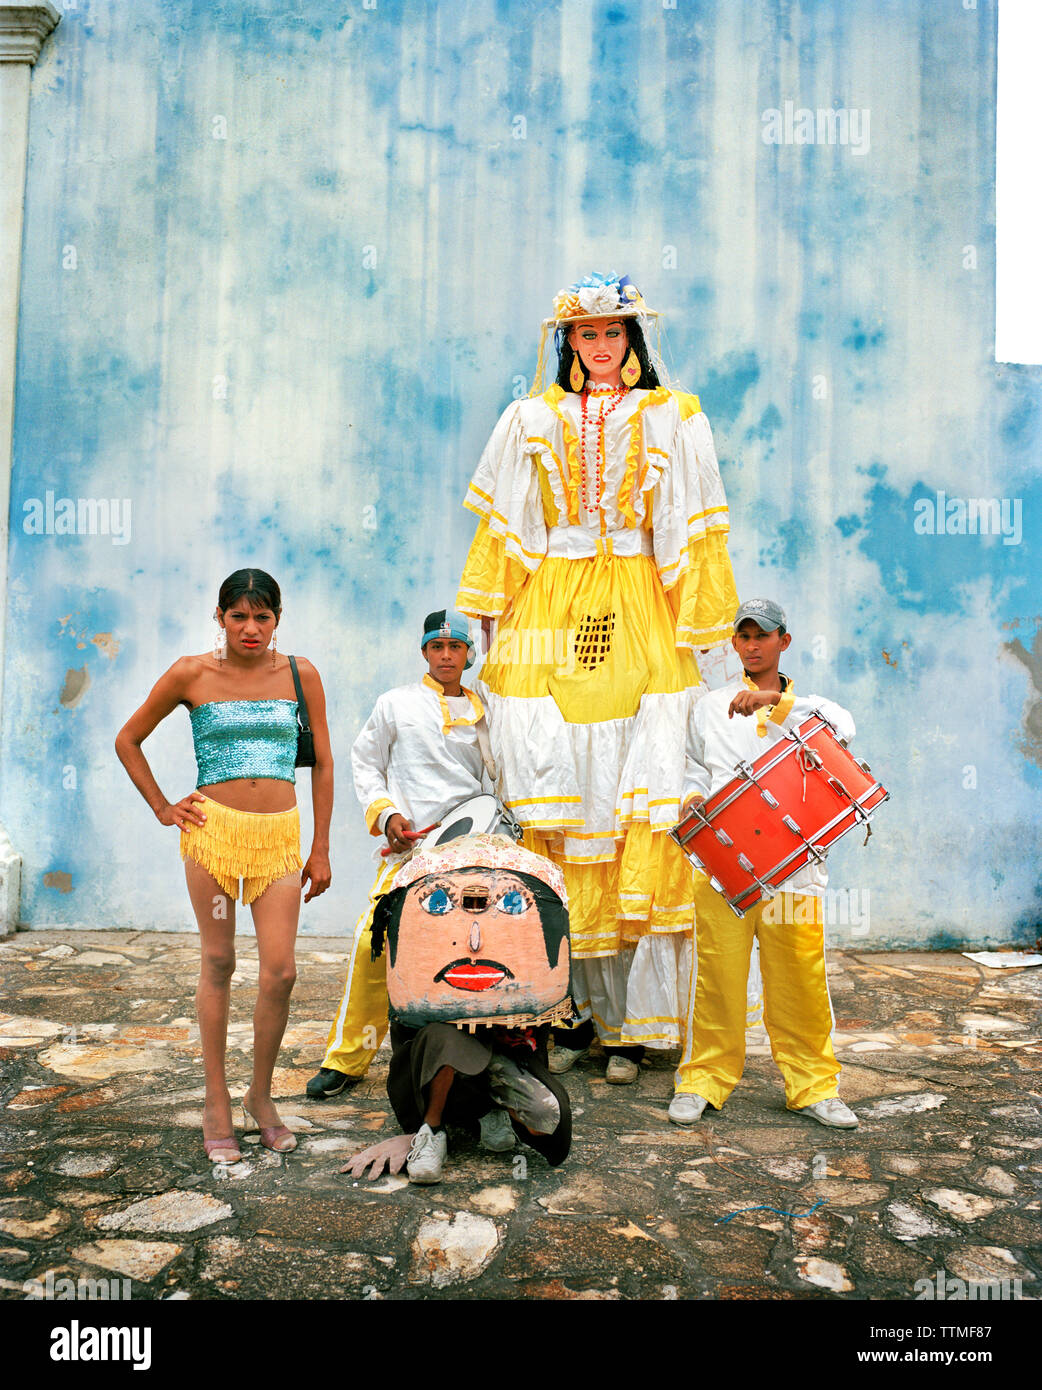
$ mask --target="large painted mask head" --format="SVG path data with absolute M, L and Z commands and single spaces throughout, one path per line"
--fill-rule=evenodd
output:
M 561 874 L 551 862 L 496 836 L 476 835 L 454 841 L 441 853 L 415 856 L 396 877 L 391 892 L 381 899 L 374 917 L 374 942 L 386 936 L 388 991 L 391 1017 L 413 1028 L 437 1021 L 453 1022 L 501 1019 L 511 1017 L 538 1018 L 568 998 L 570 969 L 567 910 Z

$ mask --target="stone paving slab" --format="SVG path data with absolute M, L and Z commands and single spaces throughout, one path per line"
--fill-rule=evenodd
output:
M 24 1300 L 27 1281 L 125 1279 L 133 1300 L 735 1300 L 913 1300 L 917 1281 L 951 1278 L 999 1283 L 1033 1301 L 1042 1289 L 1042 969 L 994 971 L 951 953 L 833 953 L 830 968 L 844 1096 L 862 1118 L 857 1132 L 830 1131 L 788 1111 L 762 1030 L 751 1032 L 746 1077 L 725 1108 L 688 1131 L 666 1121 L 676 1054 L 651 1053 L 634 1087 L 608 1087 L 595 1054 L 566 1078 L 575 1114 L 575 1144 L 569 1160 L 555 1171 L 531 1150 L 489 1155 L 468 1135 L 453 1135 L 444 1182 L 421 1189 L 399 1177 L 354 1181 L 336 1170 L 353 1151 L 397 1131 L 385 1094 L 386 1050 L 362 1085 L 329 1102 L 308 1102 L 302 1093 L 320 1058 L 347 957 L 342 940 L 303 937 L 298 946 L 299 977 L 276 1081 L 283 1117 L 299 1138 L 297 1152 L 280 1157 L 246 1140 L 241 1164 L 213 1171 L 201 1146 L 201 1057 L 192 1009 L 197 959 L 194 938 L 163 933 L 45 931 L 0 940 L 0 1300 Z M 256 953 L 253 937 L 242 937 L 232 995 L 228 1069 L 234 1096 L 248 1079 Z

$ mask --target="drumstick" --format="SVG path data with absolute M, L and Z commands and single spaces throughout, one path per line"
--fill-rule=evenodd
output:
M 432 824 L 424 829 L 414 831 L 404 830 L 400 832 L 403 837 L 412 841 L 418 840 L 440 826 L 443 822 L 439 821 Z M 389 845 L 381 849 L 381 855 L 385 857 L 394 852 Z

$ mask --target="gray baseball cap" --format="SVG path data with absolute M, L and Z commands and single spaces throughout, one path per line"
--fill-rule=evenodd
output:
M 779 605 L 768 599 L 756 598 L 742 603 L 735 616 L 733 626 L 736 633 L 743 620 L 752 620 L 764 631 L 771 631 L 781 628 L 787 628 L 787 621 L 785 613 Z

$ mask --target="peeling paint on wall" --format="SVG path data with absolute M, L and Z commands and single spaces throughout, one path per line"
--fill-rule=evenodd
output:
M 90 675 L 86 666 L 77 670 L 71 669 L 66 671 L 65 680 L 59 697 L 61 705 L 66 708 L 74 708 L 82 698 L 90 684 Z
M 72 890 L 72 876 L 68 872 L 60 871 L 53 871 L 43 875 L 43 882 L 45 887 L 55 889 L 62 894 L 69 894 Z
M 1042 627 L 1036 632 L 1030 654 L 1019 638 L 1004 644 L 1004 649 L 1028 671 L 1033 687 L 1026 702 L 1022 718 L 1023 735 L 1020 743 L 1025 756 L 1042 767 Z
M 120 648 L 120 642 L 114 638 L 111 633 L 104 632 L 95 634 L 91 639 L 92 644 L 96 646 L 103 655 L 112 660 L 117 656 Z
M 76 630 L 76 625 L 73 620 L 75 615 L 69 614 L 59 619 L 59 636 L 73 638 L 77 649 L 84 650 L 87 646 L 87 629 L 85 628 L 78 632 Z

